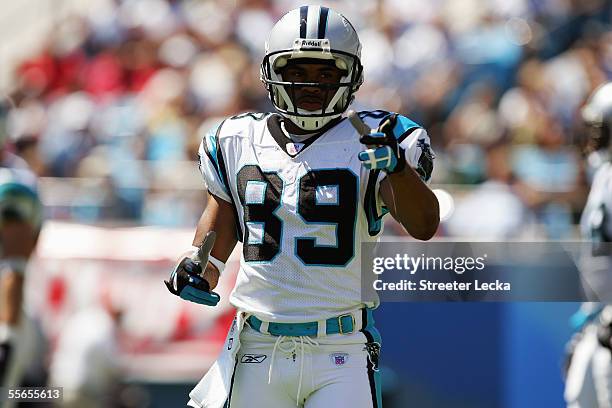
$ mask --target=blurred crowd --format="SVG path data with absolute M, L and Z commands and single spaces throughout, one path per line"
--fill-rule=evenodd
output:
M 437 157 L 433 183 L 449 188 L 455 199 L 453 215 L 443 224 L 440 234 L 455 236 L 484 235 L 495 239 L 522 236 L 526 224 L 538 226 L 538 234 L 550 238 L 570 237 L 586 197 L 589 172 L 584 160 L 585 140 L 580 124 L 580 109 L 592 90 L 612 77 L 612 0 L 383 0 L 323 2 L 347 16 L 355 26 L 363 43 L 362 59 L 366 78 L 355 103 L 357 109 L 385 109 L 400 112 L 428 128 Z M 15 66 L 15 81 L 2 110 L 13 148 L 41 176 L 92 181 L 88 190 L 76 190 L 69 203 L 50 207 L 51 217 L 90 222 L 114 220 L 169 226 L 194 226 L 205 202 L 201 184 L 190 182 L 201 134 L 222 117 L 245 111 L 270 111 L 272 107 L 258 75 L 266 37 L 277 18 L 303 2 L 271 0 L 94 0 L 86 12 L 58 20 L 38 53 Z

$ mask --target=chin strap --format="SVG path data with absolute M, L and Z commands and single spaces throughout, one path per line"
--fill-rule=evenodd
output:
M 283 120 L 281 121 L 281 125 L 284 126 L 284 120 L 289 120 L 301 129 L 307 131 L 311 131 L 315 135 L 321 134 L 325 132 L 338 123 L 343 119 L 342 114 L 337 115 L 323 118 L 327 120 L 325 124 L 315 129 L 307 129 L 301 126 L 296 120 L 309 119 L 314 119 L 312 118 L 306 118 L 282 113 Z

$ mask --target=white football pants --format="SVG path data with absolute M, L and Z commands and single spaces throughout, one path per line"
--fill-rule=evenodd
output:
M 332 335 L 319 338 L 275 336 L 259 333 L 246 324 L 240 336 L 241 345 L 237 355 L 230 395 L 226 404 L 226 408 L 292 408 L 296 407 L 311 408 L 381 408 L 379 373 L 371 368 L 378 364 L 376 354 L 370 354 L 366 346 L 367 337 L 361 332 L 345 335 Z M 194 402 L 190 401 L 189 406 L 198 407 Z
M 568 408 L 612 408 L 612 357 L 610 351 L 599 344 L 597 337 L 597 325 L 591 324 L 585 330 L 583 336 L 576 345 L 566 379 L 565 398 Z

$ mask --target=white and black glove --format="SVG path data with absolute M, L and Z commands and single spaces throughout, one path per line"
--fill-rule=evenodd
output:
M 189 301 L 208 306 L 216 306 L 221 297 L 215 292 L 211 292 L 209 282 L 202 277 L 203 266 L 206 267 L 215 241 L 216 236 L 215 232 L 211 231 L 205 237 L 195 256 L 185 256 L 181 258 L 171 273 L 169 280 L 164 282 L 169 291 L 173 294 Z

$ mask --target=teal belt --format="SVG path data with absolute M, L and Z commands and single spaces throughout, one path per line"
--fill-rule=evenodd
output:
M 269 322 L 267 332 L 272 335 L 277 336 L 318 336 L 318 322 L 297 323 L 279 323 Z M 356 324 L 352 314 L 346 314 L 336 317 L 330 318 L 325 321 L 326 331 L 326 335 L 337 334 L 348 334 L 354 332 Z M 263 321 L 252 315 L 247 320 L 248 324 L 254 329 L 260 332 Z

